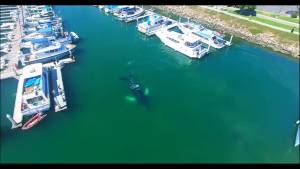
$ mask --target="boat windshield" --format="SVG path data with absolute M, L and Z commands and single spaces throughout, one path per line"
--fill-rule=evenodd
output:
M 185 46 L 190 47 L 188 48 L 193 48 L 201 44 L 201 42 L 199 40 L 192 43 L 190 42 L 185 42 Z
M 226 41 L 223 39 L 217 36 L 213 36 L 215 37 L 212 37 L 212 41 L 213 40 L 215 44 L 225 44 Z

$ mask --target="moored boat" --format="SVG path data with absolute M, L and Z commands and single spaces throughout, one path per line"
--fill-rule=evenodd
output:
M 121 13 L 118 15 L 118 19 L 122 21 L 129 22 L 137 19 L 137 18 L 145 13 L 145 10 L 142 8 L 137 6 L 133 6 L 135 7 L 125 9 L 125 10 L 123 9 Z
M 228 46 L 230 46 L 231 45 L 232 35 L 230 41 L 227 41 L 225 40 L 223 35 L 222 35 L 218 32 L 210 30 L 202 26 L 202 25 L 190 22 L 183 22 L 185 23 L 180 23 L 178 24 L 178 28 L 183 32 L 189 34 L 189 33 L 194 34 L 200 37 L 201 42 L 202 42 L 215 48 L 218 49 L 222 48 L 227 45 Z
M 79 36 L 74 32 L 70 32 L 71 37 L 73 42 L 75 42 L 79 40 Z
M 31 118 L 23 125 L 21 129 L 24 130 L 30 129 L 31 128 L 37 124 L 47 116 L 47 114 L 44 114 L 40 112 L 36 114 Z
M 208 46 L 208 48 L 203 47 L 202 42 L 201 44 L 200 38 L 195 35 L 191 34 L 182 34 L 174 31 L 170 31 L 166 29 L 161 29 L 155 33 L 158 38 L 166 45 L 183 54 L 191 58 L 200 58 L 207 54 L 209 51 L 210 46 Z
M 173 22 L 166 17 L 153 13 L 146 17 L 146 19 L 141 19 L 144 21 L 139 22 L 138 20 L 137 27 L 138 31 L 139 31 L 149 36 L 154 35 L 156 31 L 160 29 L 169 25 L 174 24 Z

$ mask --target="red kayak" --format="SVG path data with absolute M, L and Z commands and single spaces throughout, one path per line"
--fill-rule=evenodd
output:
M 36 114 L 30 119 L 22 126 L 22 130 L 26 130 L 29 129 L 41 121 L 47 114 L 44 114 L 40 112 Z

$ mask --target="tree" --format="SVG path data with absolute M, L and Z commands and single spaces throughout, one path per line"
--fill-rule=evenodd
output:
M 255 12 L 256 6 L 254 5 L 238 5 L 239 10 L 236 11 L 238 14 L 248 16 L 256 16 L 256 10 Z
M 237 5 L 240 7 L 237 7 L 241 9 L 239 10 L 245 10 L 254 11 L 256 9 L 256 5 Z

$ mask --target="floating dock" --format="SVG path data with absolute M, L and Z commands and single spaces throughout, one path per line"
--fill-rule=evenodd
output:
M 52 93 L 53 95 L 55 106 L 54 105 L 55 111 L 56 112 L 61 111 L 67 109 L 67 103 L 66 101 L 64 87 L 62 79 L 61 67 L 59 65 L 55 65 L 51 70 L 52 89 Z
M 54 101 L 54 106 L 55 112 L 58 112 L 67 109 L 67 105 L 64 88 L 61 70 L 66 63 L 71 63 L 75 62 L 75 60 L 73 56 L 72 58 L 68 58 L 60 60 L 57 62 L 53 62 L 45 64 L 44 65 L 45 67 L 49 67 L 51 72 L 51 79 L 50 77 L 52 84 L 52 93 Z
M 21 82 L 20 80 L 17 87 L 16 97 L 14 111 L 13 115 L 13 119 L 17 124 L 21 123 L 23 119 L 23 115 L 21 111 L 22 101 L 22 96 L 23 84 L 24 80 L 22 75 L 20 78 Z

